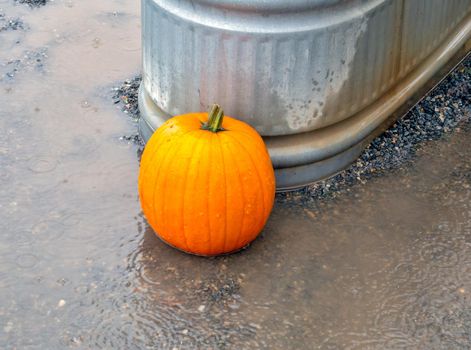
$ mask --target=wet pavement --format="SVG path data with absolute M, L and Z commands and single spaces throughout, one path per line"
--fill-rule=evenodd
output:
M 336 197 L 303 200 L 302 195 L 279 197 L 265 230 L 249 249 L 230 256 L 208 259 L 186 255 L 159 242 L 142 216 L 137 196 L 138 146 L 127 136 L 135 134 L 135 123 L 113 103 L 114 86 L 140 71 L 140 23 L 138 6 L 134 0 L 55 0 L 37 9 L 11 0 L 0 0 L 0 11 L 7 18 L 20 18 L 23 27 L 0 31 L 0 349 L 388 349 L 469 349 L 471 345 L 471 130 L 469 118 L 439 139 L 422 143 L 412 160 L 364 182 L 357 182 Z

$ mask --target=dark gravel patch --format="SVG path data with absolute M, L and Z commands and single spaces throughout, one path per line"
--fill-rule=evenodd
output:
M 293 199 L 312 200 L 335 197 L 348 191 L 351 186 L 364 183 L 370 179 L 404 165 L 413 160 L 420 145 L 425 142 L 439 139 L 459 127 L 466 129 L 471 126 L 471 56 L 468 56 L 460 65 L 401 119 L 390 128 L 371 142 L 356 161 L 350 166 L 336 175 L 296 191 L 285 193 L 277 194 L 277 200 L 281 201 Z M 126 80 L 121 86 L 114 89 L 114 102 L 121 105 L 121 109 L 136 121 L 140 118 L 137 102 L 139 85 L 141 80 L 140 75 L 130 80 Z M 143 143 L 137 134 L 128 138 Z
M 15 0 L 16 3 L 22 4 L 26 4 L 33 8 L 34 7 L 39 7 L 43 6 L 47 4 L 48 0 Z
M 0 33 L 5 31 L 24 30 L 26 29 L 26 25 L 24 23 L 21 19 L 16 17 L 17 18 L 6 17 L 6 15 L 5 14 L 0 12 Z
M 28 70 L 32 70 L 43 73 L 44 71 L 44 62 L 47 58 L 47 48 L 42 48 L 32 51 L 25 51 L 22 57 L 15 59 L 9 60 L 4 63 L 0 63 L 0 82 L 5 81 L 13 81 L 17 74 L 22 71 Z
M 138 94 L 139 88 L 141 81 L 141 77 L 140 75 L 128 80 L 124 81 L 120 86 L 112 89 L 113 93 L 112 97 L 115 104 L 120 104 L 121 109 L 124 113 L 129 115 L 136 123 L 139 119 L 140 115 L 138 107 Z
M 136 123 L 139 121 L 140 115 L 138 104 L 138 94 L 139 88 L 141 81 L 141 76 L 139 75 L 132 79 L 124 81 L 119 87 L 114 87 L 112 90 L 112 97 L 115 104 L 119 105 L 121 110 L 130 117 L 133 122 Z M 123 141 L 128 142 L 132 142 L 140 147 L 138 154 L 142 152 L 144 145 L 144 141 L 136 130 L 136 132 L 130 135 L 125 135 L 120 138 Z
M 237 300 L 240 287 L 240 285 L 235 278 L 217 278 L 206 280 L 196 287 L 196 293 L 200 295 L 203 300 L 214 303 L 224 301 L 231 300 L 235 297 Z
M 356 161 L 346 169 L 334 176 L 293 192 L 278 194 L 276 198 L 280 201 L 292 199 L 313 200 L 325 198 L 333 198 L 343 193 L 348 192 L 350 187 L 357 184 L 363 184 L 370 179 L 403 166 L 413 160 L 420 145 L 425 142 L 439 139 L 459 127 L 466 128 L 471 124 L 471 56 L 469 56 L 449 75 L 401 119 L 390 128 L 371 142 Z

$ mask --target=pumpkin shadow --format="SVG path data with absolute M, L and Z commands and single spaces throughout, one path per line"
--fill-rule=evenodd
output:
M 137 280 L 135 284 L 140 288 L 159 295 L 160 300 L 168 299 L 177 304 L 200 303 L 209 300 L 217 299 L 217 302 L 230 300 L 239 289 L 237 278 L 237 271 L 241 269 L 236 262 L 244 259 L 245 252 L 215 257 L 201 257 L 185 253 L 174 248 L 161 241 L 150 226 L 146 223 L 142 230 L 143 236 L 133 257 L 133 264 L 137 272 Z
M 200 274 L 215 268 L 218 264 L 218 258 L 203 258 L 183 252 L 170 246 L 160 239 L 149 225 L 146 223 L 143 232 L 143 236 L 138 248 L 138 252 L 135 254 L 137 258 L 135 264 L 139 272 L 139 276 L 145 284 L 165 286 L 168 281 L 168 287 L 183 282 L 187 279 L 193 279 Z

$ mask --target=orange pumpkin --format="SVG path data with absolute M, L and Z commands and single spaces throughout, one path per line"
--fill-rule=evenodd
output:
M 139 179 L 139 194 L 143 211 L 150 225 L 161 239 L 170 245 L 189 253 L 208 256 L 237 251 L 250 243 L 262 230 L 269 216 L 274 202 L 275 182 L 273 167 L 262 138 L 251 126 L 232 118 L 224 116 L 219 106 L 215 105 L 209 113 L 193 113 L 174 117 L 165 122 L 153 135 L 148 142 L 142 155 Z

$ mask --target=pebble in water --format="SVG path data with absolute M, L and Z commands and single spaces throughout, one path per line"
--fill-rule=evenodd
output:
M 80 102 L 81 107 L 84 108 L 89 108 L 90 106 L 90 104 L 88 100 L 84 100 Z
M 40 73 L 45 73 L 44 64 L 47 57 L 47 48 L 43 47 L 33 51 L 31 50 L 25 51 L 21 57 L 13 59 L 9 59 L 6 63 L 0 64 L 0 81 L 6 81 L 13 82 L 17 74 L 24 71 L 33 70 Z
M 4 31 L 13 30 L 13 31 L 18 30 L 23 30 L 27 28 L 23 21 L 19 18 L 7 18 L 5 14 L 1 12 L 0 13 L 0 33 Z

